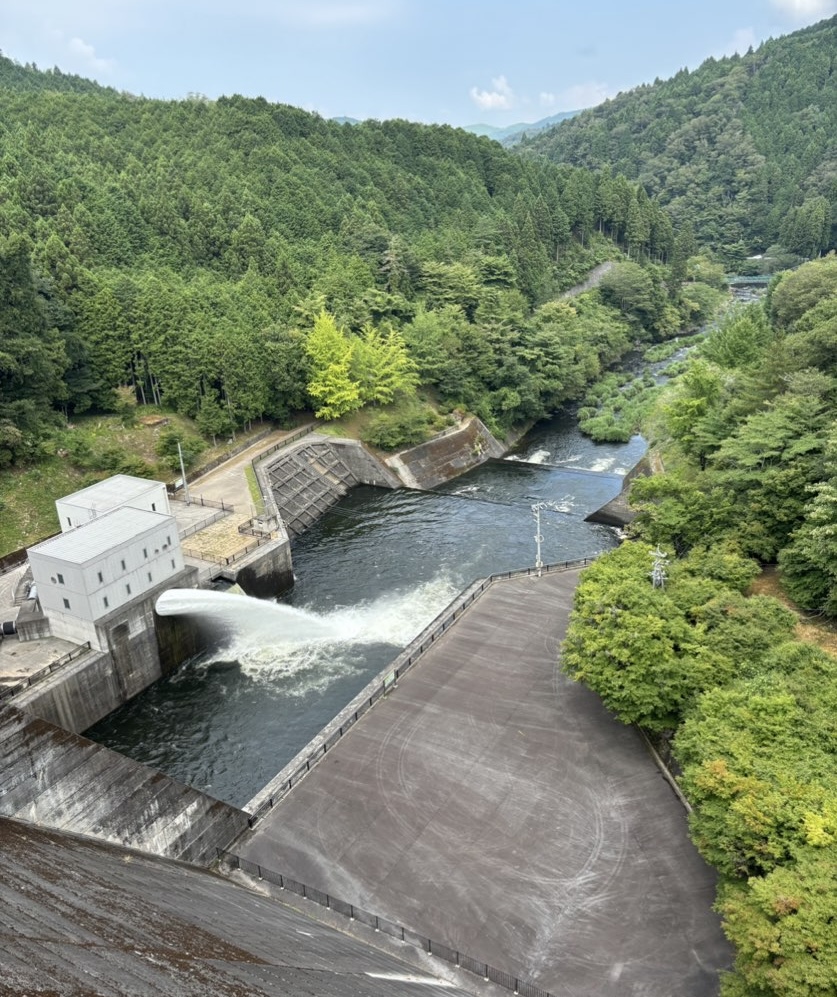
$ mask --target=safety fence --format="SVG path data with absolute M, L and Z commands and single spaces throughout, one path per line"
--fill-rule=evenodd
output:
M 596 558 L 593 557 L 496 573 L 472 584 L 431 623 L 394 661 L 379 683 L 370 689 L 364 699 L 350 704 L 353 708 L 340 718 L 334 730 L 282 782 L 247 818 L 250 829 L 267 813 L 307 774 L 371 707 L 396 686 L 397 682 L 474 602 L 493 582 L 523 576 L 535 576 L 584 567 Z
M 219 509 L 203 520 L 190 526 L 179 532 L 179 538 L 182 540 L 208 527 L 221 519 L 225 518 L 229 511 L 223 511 Z
M 221 849 L 217 849 L 218 860 L 225 862 L 233 868 L 295 894 L 398 940 L 416 947 L 451 964 L 524 997 L 552 997 L 549 993 L 524 979 L 497 969 L 482 961 L 476 960 L 459 951 L 404 927 L 381 916 L 372 914 L 353 904 L 348 903 L 317 889 L 304 885 L 293 879 Z
M 47 677 L 61 667 L 80 657 L 91 649 L 91 645 L 88 641 L 53 661 L 48 665 L 36 672 L 18 681 L 16 685 L 0 689 L 0 700 L 11 697 Z
M 235 513 L 235 507 L 228 502 L 224 502 L 224 500 L 215 500 L 207 498 L 201 495 L 194 495 L 190 494 L 187 504 L 204 507 L 218 509 L 226 513 Z M 186 501 L 185 498 L 179 501 Z
M 292 444 L 298 440 L 314 431 L 317 426 L 316 422 L 305 426 L 295 431 L 256 455 L 251 459 L 251 465 L 255 471 L 258 464 L 266 458 L 279 450 L 284 448 Z
M 272 538 L 263 536 L 255 538 L 244 547 L 238 550 L 233 554 L 226 556 L 214 554 L 204 551 L 182 547 L 182 555 L 200 560 L 211 562 L 218 565 L 227 566 L 239 560 L 264 544 L 272 542 Z

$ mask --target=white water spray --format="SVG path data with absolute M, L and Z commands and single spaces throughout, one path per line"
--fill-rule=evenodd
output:
M 280 643 L 303 642 L 337 636 L 333 628 L 317 615 L 285 605 L 257 599 L 244 595 L 205 590 L 172 588 L 158 598 L 155 609 L 160 616 L 185 615 L 196 615 L 218 624 L 235 633 L 243 632 L 269 638 Z
M 364 661 L 363 645 L 387 644 L 403 648 L 457 596 L 460 590 L 447 577 L 438 577 L 413 589 L 394 591 L 372 601 L 320 613 L 242 595 L 202 590 L 171 589 L 161 595 L 155 608 L 160 615 L 194 615 L 207 617 L 226 631 L 227 639 L 205 663 L 236 660 L 245 674 L 259 681 L 282 682 L 286 696 L 302 696 L 313 690 L 323 691 L 333 680 L 362 669 Z

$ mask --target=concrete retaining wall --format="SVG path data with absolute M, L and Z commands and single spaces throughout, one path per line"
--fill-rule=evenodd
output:
M 247 814 L 89 740 L 10 706 L 0 708 L 0 740 L 4 760 L 0 772 L 0 814 L 130 847 L 207 866 L 214 860 L 217 848 L 224 848 L 247 827 Z
M 454 478 L 491 457 L 502 457 L 507 448 L 492 436 L 480 419 L 472 417 L 459 426 L 425 443 L 399 453 L 386 460 L 387 465 L 395 471 L 406 486 L 421 489 L 429 489 Z
M 629 497 L 631 482 L 637 477 L 652 474 L 648 457 L 643 457 L 629 472 L 625 477 L 619 495 L 586 517 L 585 521 L 620 528 L 627 526 L 635 519 L 638 514 L 629 504 Z
M 199 631 L 187 617 L 159 618 L 154 611 L 155 600 L 169 585 L 162 585 L 132 605 L 116 611 L 97 625 L 108 648 L 103 651 L 92 649 L 16 695 L 13 701 L 15 706 L 69 731 L 80 732 L 87 729 L 202 649 L 203 642 Z M 193 577 L 195 569 L 187 569 L 180 581 L 184 583 Z

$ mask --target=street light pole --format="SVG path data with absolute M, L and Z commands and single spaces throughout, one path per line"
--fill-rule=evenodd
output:
M 532 505 L 531 508 L 535 518 L 536 526 L 536 533 L 534 538 L 536 542 L 536 557 L 535 566 L 537 570 L 537 576 L 541 578 L 543 564 L 541 556 L 541 548 L 544 538 L 541 532 L 541 511 L 547 509 L 557 510 L 557 506 L 554 502 L 544 501 Z

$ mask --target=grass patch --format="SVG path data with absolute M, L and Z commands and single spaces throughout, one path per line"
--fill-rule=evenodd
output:
M 44 455 L 36 464 L 2 469 L 0 473 L 0 555 L 30 546 L 58 531 L 59 527 L 54 502 L 58 499 L 115 473 L 128 473 L 168 482 L 178 477 L 158 456 L 156 450 L 161 434 L 175 430 L 190 436 L 198 434 L 191 419 L 165 412 L 153 406 L 133 407 L 126 416 L 108 415 L 75 417 L 67 427 L 57 431 L 43 446 Z M 224 440 L 204 450 L 188 472 L 190 476 L 198 473 L 200 468 L 258 435 L 270 425 L 258 423 L 249 432 L 237 432 L 235 441 Z
M 797 616 L 796 634 L 799 640 L 813 644 L 832 656 L 837 657 L 837 626 L 826 619 L 805 613 L 791 600 L 782 587 L 780 573 L 775 565 L 766 565 L 759 576 L 751 583 L 749 595 L 769 595 L 780 601 Z
M 264 500 L 255 470 L 250 463 L 245 466 L 245 474 L 252 503 L 255 510 L 255 515 L 260 516 L 264 514 L 265 510 Z
M 4 469 L 0 476 L 0 556 L 33 544 L 60 530 L 55 507 L 56 500 L 93 482 L 97 478 L 74 467 L 61 458 L 53 457 L 31 467 Z

